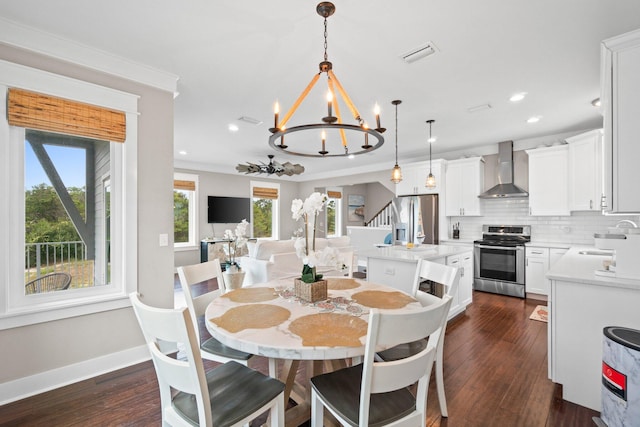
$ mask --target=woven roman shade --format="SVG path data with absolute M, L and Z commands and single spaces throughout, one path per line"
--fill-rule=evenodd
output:
M 10 87 L 8 91 L 7 104 L 7 117 L 10 125 L 55 132 L 117 142 L 124 142 L 126 138 L 126 117 L 124 112 L 114 110 L 20 89 Z
M 278 189 L 276 188 L 254 187 L 253 188 L 253 197 L 255 198 L 270 199 L 278 199 Z
M 328 198 L 339 199 L 342 197 L 342 193 L 338 191 L 328 191 L 327 194 Z
M 178 190 L 195 191 L 196 187 L 196 185 L 194 181 L 184 180 L 174 180 L 174 189 Z

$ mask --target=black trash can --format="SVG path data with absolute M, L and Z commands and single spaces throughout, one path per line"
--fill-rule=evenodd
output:
M 640 331 L 624 327 L 609 326 L 603 329 L 602 397 L 602 403 L 601 420 L 609 427 L 640 427 Z

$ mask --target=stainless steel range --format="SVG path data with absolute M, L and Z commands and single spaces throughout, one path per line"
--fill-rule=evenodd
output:
M 482 291 L 524 298 L 525 294 L 525 244 L 531 240 L 530 225 L 483 225 L 483 239 L 474 241 L 474 289 Z

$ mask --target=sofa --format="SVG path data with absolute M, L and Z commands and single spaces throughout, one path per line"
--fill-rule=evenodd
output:
M 245 273 L 244 286 L 248 285 L 265 282 L 282 278 L 292 278 L 301 274 L 303 264 L 301 259 L 297 256 L 294 246 L 295 239 L 287 240 L 261 240 L 247 243 L 248 255 L 239 258 L 240 266 Z M 341 251 L 353 251 L 348 236 L 330 238 L 316 238 L 316 250 L 321 250 L 327 247 L 333 247 Z

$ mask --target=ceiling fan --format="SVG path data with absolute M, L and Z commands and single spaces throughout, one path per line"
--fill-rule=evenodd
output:
M 268 155 L 269 159 L 269 163 L 267 164 L 263 163 L 257 164 L 249 162 L 246 164 L 239 164 L 236 166 L 236 170 L 241 173 L 250 174 L 254 173 L 259 174 L 269 174 L 267 175 L 275 174 L 279 176 L 285 175 L 290 176 L 303 173 L 305 169 L 301 164 L 293 164 L 289 162 L 279 163 L 273 160 L 274 155 Z

